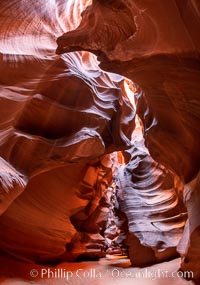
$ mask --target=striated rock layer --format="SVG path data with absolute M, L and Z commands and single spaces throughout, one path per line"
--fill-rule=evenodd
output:
M 0 30 L 1 34 L 0 47 L 0 91 L 1 103 L 0 130 L 0 179 L 1 183 L 0 194 L 0 250 L 18 258 L 31 262 L 49 262 L 65 259 L 72 260 L 83 254 L 94 257 L 105 255 L 103 233 L 108 213 L 107 207 L 103 198 L 102 187 L 107 189 L 108 185 L 112 179 L 110 156 L 105 155 L 116 150 L 125 149 L 130 146 L 131 133 L 134 128 L 134 120 L 135 112 L 127 97 L 121 92 L 120 85 L 124 77 L 108 73 L 100 70 L 95 56 L 87 52 L 78 52 L 60 56 L 55 55 L 56 38 L 64 32 L 74 29 L 79 24 L 81 12 L 91 1 L 31 1 L 27 3 L 23 1 L 4 1 L 0 2 Z M 104 180 L 97 175 L 103 164 L 106 169 Z M 83 181 L 87 182 L 90 187 L 83 188 Z M 86 223 L 90 223 L 90 227 L 86 227 Z M 93 174 L 87 175 L 92 170 Z M 93 184 L 89 185 L 92 178 Z
M 135 247 L 143 252 L 147 263 L 156 262 L 174 256 L 174 250 L 181 236 L 184 220 L 182 213 L 184 207 L 179 199 L 179 180 L 172 172 L 176 173 L 184 184 L 184 197 L 188 211 L 189 219 L 179 246 L 179 251 L 182 255 L 182 270 L 194 270 L 196 279 L 200 278 L 197 263 L 200 251 L 199 242 L 199 154 L 198 149 L 200 141 L 199 128 L 200 109 L 199 96 L 200 79 L 199 51 L 200 7 L 197 0 L 148 1 L 130 0 L 87 1 L 71 0 L 45 1 L 1 0 L 0 5 L 0 96 L 1 100 L 0 135 L 0 250 L 13 256 L 31 262 L 51 262 L 104 256 L 106 251 L 105 237 L 112 238 L 108 229 L 106 233 L 107 220 L 112 219 L 110 206 L 112 195 L 112 181 L 118 176 L 120 182 L 116 198 L 119 205 L 118 214 L 122 211 L 127 216 L 116 222 L 120 229 L 118 243 L 123 246 L 123 238 L 128 236 L 130 258 L 133 265 L 141 265 L 144 260 L 136 259 Z M 135 112 L 123 86 L 124 76 L 134 81 L 137 111 L 143 125 L 145 143 L 148 150 L 131 135 L 135 127 Z M 129 149 L 132 145 L 131 138 L 134 142 L 131 152 L 124 152 L 124 158 L 112 152 Z M 129 163 L 117 174 L 119 163 Z M 57 51 L 60 55 L 55 54 L 57 37 L 58 46 Z
M 17 200 L 13 201 L 26 187 L 19 189 L 20 193 L 12 194 L 13 189 L 9 188 L 11 200 L 8 205 L 6 198 L 1 201 L 2 212 L 7 210 L 2 216 L 0 222 L 0 246 L 2 250 L 13 255 L 30 261 L 47 262 L 62 258 L 71 259 L 77 258 L 79 254 L 85 253 L 101 256 L 101 244 L 104 240 L 102 236 L 91 236 L 100 232 L 99 228 L 94 230 L 97 221 L 94 217 L 98 218 L 101 214 L 101 207 L 98 206 L 101 201 L 102 193 L 97 194 L 93 189 L 77 196 L 77 191 L 82 191 L 80 184 L 91 160 L 97 159 L 106 153 L 119 149 L 127 148 L 130 144 L 130 130 L 134 128 L 134 114 L 133 109 L 127 98 L 123 96 L 119 84 L 123 77 L 108 74 L 97 70 L 95 58 L 91 56 L 90 66 L 84 67 L 84 60 L 88 57 L 87 53 L 76 53 L 53 61 L 34 89 L 30 91 L 30 96 L 26 95 L 26 99 L 21 109 L 12 120 L 12 124 L 5 128 L 2 123 L 1 144 L 0 152 L 2 157 L 22 173 L 29 182 L 26 190 Z M 78 227 L 72 216 L 79 220 L 76 214 L 85 207 L 84 223 L 88 224 L 90 215 L 90 230 L 86 227 Z M 87 245 L 93 240 L 95 244 L 99 238 L 100 247 Z M 6 188 L 2 188 L 2 195 L 7 196 Z M 81 241 L 77 250 L 77 239 Z M 107 220 L 106 215 L 100 219 Z M 94 174 L 92 178 L 97 183 Z M 1 179 L 7 179 L 3 174 Z M 90 249 L 85 249 L 85 243 Z M 66 244 L 71 244 L 66 249 Z M 94 63 L 92 68 L 92 59 Z M 8 207 L 12 202 L 12 206 Z
M 45 263 L 63 260 L 74 260 L 81 256 L 89 258 L 93 258 L 100 257 L 105 255 L 105 243 L 101 228 L 105 227 L 108 214 L 108 206 L 102 200 L 108 184 L 112 178 L 112 172 L 108 162 L 112 162 L 111 158 L 107 157 L 105 162 L 105 156 L 100 163 L 100 160 L 88 166 L 85 162 L 69 163 L 62 167 L 59 167 L 31 178 L 24 192 L 16 199 L 5 213 L 1 216 L 0 223 L 0 246 L 1 250 L 13 256 L 29 262 Z
M 129 255 L 133 266 L 146 266 L 150 264 L 163 261 L 177 256 L 176 248 L 181 238 L 187 215 L 186 210 L 182 201 L 182 192 L 183 188 L 177 177 L 163 166 L 153 160 L 144 146 L 142 141 L 136 141 L 130 152 L 131 156 L 130 162 L 126 165 L 121 167 L 118 176 L 118 187 L 117 196 L 121 211 L 126 214 L 128 221 L 128 231 L 127 240 Z
M 200 8 L 198 0 L 194 0 L 152 1 L 124 0 L 110 1 L 103 1 L 95 0 L 91 6 L 84 11 L 82 20 L 78 28 L 58 38 L 58 44 L 57 53 L 79 50 L 88 50 L 99 56 L 101 68 L 124 75 L 132 80 L 138 85 L 137 98 L 137 112 L 143 122 L 145 138 L 145 143 L 153 159 L 173 170 L 186 185 L 185 189 L 186 203 L 189 215 L 189 223 L 184 235 L 188 236 L 186 244 L 190 246 L 184 250 L 185 262 L 182 263 L 182 268 L 195 269 L 195 274 L 199 277 L 196 267 L 196 258 L 199 254 L 199 223 L 196 218 L 199 214 L 199 204 L 192 198 L 200 191 L 190 182 L 197 178 L 200 166 L 199 162 L 200 156 L 199 152 L 200 136 L 200 102 L 199 98 L 200 80 L 200 63 L 199 59 L 200 43 L 199 33 L 200 29 Z M 188 193 L 188 185 L 192 184 Z
M 199 57 L 200 41 L 198 34 L 200 27 L 199 13 L 197 1 L 170 1 L 164 3 L 148 1 L 123 0 L 113 1 L 96 1 L 83 13 L 83 18 L 80 25 L 76 30 L 65 34 L 58 39 L 58 53 L 74 50 L 89 50 L 99 55 L 100 65 L 104 69 L 125 75 L 139 85 L 142 90 L 138 97 L 138 112 L 144 124 L 146 143 L 151 154 L 158 161 L 168 165 L 178 173 L 186 182 L 190 180 L 197 174 L 199 167 L 199 156 L 197 149 L 200 140 L 199 131 L 199 102 L 198 98 L 199 82 Z

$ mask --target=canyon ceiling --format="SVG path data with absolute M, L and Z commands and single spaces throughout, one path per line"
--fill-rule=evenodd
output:
M 92 259 L 105 256 L 107 252 L 127 252 L 133 266 L 144 266 L 173 258 L 180 254 L 182 259 L 180 269 L 194 271 L 194 279 L 200 279 L 199 261 L 200 255 L 200 120 L 200 0 L 171 0 L 167 1 L 153 0 L 37 0 L 0 0 L 0 199 L 0 252 L 28 262 L 43 263 Z

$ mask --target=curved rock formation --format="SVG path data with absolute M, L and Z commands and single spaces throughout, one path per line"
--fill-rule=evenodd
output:
M 31 90 L 31 97 L 27 97 L 27 101 L 23 106 L 14 119 L 14 124 L 7 129 L 2 136 L 3 141 L 0 152 L 3 157 L 11 162 L 14 166 L 30 175 L 49 169 L 67 161 L 72 162 L 82 158 L 95 158 L 109 151 L 110 152 L 120 148 L 127 147 L 130 143 L 130 131 L 134 126 L 132 107 L 127 99 L 120 94 L 119 82 L 123 78 L 98 71 L 96 65 L 96 61 L 94 57 L 90 56 L 90 67 L 81 66 L 83 59 L 88 61 L 87 54 L 72 54 L 53 61 L 38 83 L 35 89 Z M 30 164 L 29 162 L 34 152 L 35 160 Z M 22 149 L 26 157 L 25 159 L 22 154 Z
M 0 184 L 1 182 L 0 191 L 0 206 L 1 204 L 0 211 L 0 215 L 7 210 L 7 209 L 12 203 L 24 190 L 26 186 L 27 182 L 25 177 L 10 165 L 4 160 L 0 157 L 0 170 L 1 168 L 0 177 Z
M 136 141 L 131 151 L 131 161 L 126 165 L 121 167 L 118 177 L 119 178 L 117 195 L 121 210 L 126 214 L 128 221 L 128 230 L 129 228 L 128 240 L 129 256 L 133 265 L 138 266 L 146 266 L 153 263 L 177 256 L 176 248 L 181 238 L 187 215 L 186 210 L 181 199 L 183 187 L 181 187 L 181 183 L 177 183 L 179 179 L 163 166 L 155 162 L 148 153 L 143 144 L 143 141 Z
M 129 246 L 136 245 L 145 250 L 150 261 L 156 262 L 164 257 L 158 251 L 176 246 L 180 238 L 184 220 L 180 215 L 182 205 L 178 200 L 177 186 L 175 186 L 173 170 L 185 185 L 184 194 L 189 218 L 179 248 L 183 257 L 182 270 L 195 270 L 195 279 L 200 278 L 196 262 L 200 251 L 199 244 L 199 163 L 200 155 L 198 151 L 200 140 L 199 124 L 200 114 L 199 92 L 200 84 L 199 52 L 200 8 L 198 0 L 147 1 L 133 0 L 94 0 L 44 1 L 2 0 L 0 4 L 0 91 L 1 105 L 0 128 L 0 250 L 30 262 L 49 262 L 63 259 L 72 260 L 79 258 L 105 256 L 105 236 L 106 221 L 109 217 L 109 186 L 118 167 L 116 156 L 109 153 L 130 148 L 132 133 L 135 127 L 135 111 L 123 87 L 124 76 L 134 81 L 137 112 L 143 124 L 144 138 L 147 149 L 142 145 L 134 142 L 133 152 L 125 152 L 121 162 L 128 164 L 120 175 L 127 174 L 127 182 L 122 177 L 118 196 L 119 208 L 127 215 L 129 224 L 125 231 L 130 230 Z M 131 248 L 130 255 L 133 264 L 141 264 L 142 260 L 136 260 Z M 147 210 L 145 219 L 141 218 L 141 208 Z M 57 53 L 63 55 L 55 55 L 57 37 Z
M 74 50 L 89 50 L 98 55 L 101 62 L 100 66 L 104 69 L 121 74 L 131 79 L 141 87 L 143 95 L 138 96 L 138 112 L 144 123 L 146 143 L 151 154 L 156 160 L 169 166 L 186 181 L 190 180 L 197 174 L 199 167 L 199 155 L 197 150 L 200 140 L 198 125 L 199 125 L 199 102 L 198 98 L 199 82 L 199 56 L 200 42 L 198 34 L 200 28 L 199 11 L 199 6 L 196 1 L 170 1 L 164 3 L 147 1 L 142 2 L 133 0 L 103 1 L 96 0 L 83 14 L 83 18 L 78 28 L 58 38 L 58 53 Z
M 0 68 L 1 102 L 3 110 L 0 121 L 0 149 L 1 163 L 0 176 L 1 180 L 0 223 L 0 250 L 18 258 L 33 262 L 50 262 L 64 258 L 69 260 L 77 258 L 81 254 L 102 256 L 101 250 L 104 246 L 104 239 L 100 234 L 101 228 L 96 228 L 97 218 L 100 224 L 105 224 L 107 215 L 103 201 L 103 193 L 96 195 L 95 191 L 83 195 L 81 182 L 94 160 L 98 162 L 108 159 L 104 155 L 119 149 L 124 149 L 130 146 L 131 133 L 134 126 L 134 119 L 135 113 L 127 97 L 122 94 L 120 87 L 123 77 L 105 72 L 100 70 L 95 56 L 86 52 L 73 53 L 61 56 L 55 56 L 56 37 L 67 31 L 75 28 L 79 23 L 81 11 L 88 5 L 90 1 L 55 1 L 41 1 L 28 3 L 30 10 L 23 1 L 14 1 L 8 2 L 3 0 L 0 5 L 2 16 L 0 20 L 2 37 L 0 42 L 1 62 Z M 73 219 L 80 211 L 85 212 L 85 223 L 90 222 L 90 229 L 85 227 L 79 228 L 80 219 Z M 112 174 L 109 166 L 104 165 L 109 169 L 109 181 Z M 13 26 L 13 16 L 17 19 Z
M 155 1 L 122 0 L 114 1 L 96 1 L 84 12 L 81 23 L 77 29 L 58 38 L 58 44 L 57 53 L 67 52 L 73 50 L 88 50 L 96 54 L 101 62 L 100 66 L 105 70 L 121 74 L 129 78 L 138 85 L 137 100 L 137 112 L 143 121 L 145 137 L 145 143 L 152 156 L 155 160 L 173 170 L 181 179 L 186 184 L 191 182 L 197 175 L 199 171 L 199 155 L 200 133 L 199 129 L 200 117 L 200 103 L 199 98 L 200 80 L 200 64 L 199 60 L 200 42 L 199 34 L 200 28 L 200 8 L 198 0 L 177 0 L 161 2 Z M 195 268 L 196 259 L 191 251 L 197 247 L 191 243 L 199 239 L 198 228 L 199 223 L 194 223 L 197 233 L 193 234 L 194 228 L 190 227 L 191 241 L 190 249 L 185 260 L 190 259 L 188 268 Z M 189 224 L 193 224 L 193 218 L 189 213 Z M 187 202 L 188 212 L 191 213 L 191 204 Z M 195 211 L 199 217 L 199 206 Z M 84 35 L 87 30 L 87 36 Z
M 105 239 L 107 243 L 107 253 L 110 254 L 114 254 L 127 255 L 127 245 L 128 225 L 128 221 L 127 217 L 124 212 L 121 211 L 120 205 L 117 200 L 116 190 L 117 186 L 115 180 L 117 179 L 118 175 L 118 170 L 116 174 L 113 178 L 113 182 L 111 186 L 109 189 L 111 194 L 110 205 L 110 209 L 106 225 L 106 229 L 104 232 Z M 120 164 L 117 168 L 119 169 Z M 119 164 L 119 159 L 118 162 Z

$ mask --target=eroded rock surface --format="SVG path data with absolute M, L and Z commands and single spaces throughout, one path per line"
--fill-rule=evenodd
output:
M 128 178 L 120 188 L 121 194 L 120 206 L 129 219 L 129 230 L 133 233 L 131 243 L 148 248 L 151 261 L 162 260 L 161 250 L 175 247 L 181 235 L 184 219 L 179 215 L 182 210 L 178 197 L 176 179 L 171 171 L 175 172 L 185 186 L 184 194 L 189 218 L 179 249 L 183 258 L 182 269 L 194 270 L 198 279 L 197 257 L 199 253 L 199 210 L 199 153 L 200 135 L 199 131 L 200 107 L 199 94 L 200 84 L 199 39 L 200 21 L 200 8 L 198 0 L 146 1 L 133 0 L 55 1 L 10 1 L 2 0 L 0 4 L 0 89 L 1 105 L 0 128 L 0 177 L 1 181 L 0 220 L 0 249 L 26 261 L 47 262 L 64 259 L 75 259 L 79 256 L 101 256 L 105 254 L 105 242 L 103 237 L 109 212 L 109 207 L 104 195 L 112 182 L 115 167 L 109 154 L 113 152 L 130 148 L 132 133 L 135 127 L 135 111 L 122 87 L 123 75 L 134 82 L 137 112 L 143 124 L 144 138 L 148 152 L 135 143 L 132 153 L 124 153 L 124 163 L 131 159 L 125 170 L 128 174 Z M 106 173 L 105 178 L 98 176 L 99 167 Z M 141 216 L 143 207 L 148 209 L 144 220 Z M 132 204 L 132 198 L 141 206 Z
M 103 69 L 121 74 L 129 78 L 138 85 L 137 98 L 137 112 L 143 121 L 145 137 L 145 143 L 153 159 L 173 170 L 181 179 L 184 183 L 188 184 L 197 176 L 200 167 L 199 160 L 200 130 L 199 132 L 200 112 L 199 90 L 200 86 L 200 64 L 199 60 L 200 42 L 199 34 L 200 28 L 200 8 L 198 0 L 168 1 L 163 2 L 155 1 L 122 0 L 114 1 L 96 1 L 84 12 L 82 21 L 77 29 L 58 38 L 58 53 L 74 50 L 89 50 L 98 55 L 98 59 L 101 61 L 100 65 Z M 190 269 L 195 268 L 196 258 L 191 254 L 192 248 L 197 252 L 195 243 L 199 240 L 198 227 L 193 220 L 193 215 L 189 215 L 189 224 L 195 224 L 195 229 L 188 228 L 192 241 L 185 262 L 189 258 Z M 186 202 L 189 214 L 194 207 L 193 203 Z
M 138 266 L 143 266 L 171 258 L 177 256 L 176 248 L 181 238 L 187 215 L 182 199 L 183 184 L 178 183 L 178 178 L 171 172 L 163 166 L 153 160 L 144 146 L 142 141 L 137 141 L 131 150 L 131 161 L 126 165 L 121 167 L 119 175 L 117 198 L 122 212 L 126 214 L 128 221 L 128 231 L 127 240 L 129 251 L 129 256 L 133 265 Z
M 60 56 L 55 55 L 56 38 L 64 32 L 74 29 L 79 23 L 81 12 L 91 1 L 58 1 L 53 3 L 49 1 L 30 2 L 27 4 L 23 1 L 1 1 L 0 8 L 1 37 L 0 48 L 1 55 L 0 76 L 1 87 L 0 91 L 2 111 L 0 121 L 0 145 L 1 165 L 0 173 L 1 181 L 1 196 L 0 207 L 2 215 L 0 221 L 0 250 L 30 262 L 50 262 L 65 259 L 71 260 L 75 259 L 81 254 L 100 256 L 105 255 L 104 245 L 104 239 L 100 232 L 106 222 L 107 212 L 106 208 L 102 201 L 103 197 L 102 188 L 98 192 L 96 184 L 107 183 L 105 189 L 112 178 L 112 166 L 103 163 L 109 174 L 102 183 L 101 178 L 91 175 L 95 183 L 90 188 L 90 193 L 81 193 L 83 179 L 89 186 L 90 182 L 85 177 L 94 161 L 100 165 L 102 161 L 106 160 L 106 154 L 121 149 L 125 149 L 130 146 L 131 133 L 134 126 L 134 119 L 135 113 L 132 106 L 127 97 L 122 94 L 120 87 L 123 77 L 100 70 L 95 56 L 86 52 L 78 52 Z M 80 212 L 85 213 L 84 222 L 90 226 L 83 226 L 83 221 L 75 216 Z M 98 219 L 100 226 L 96 225 Z
M 200 140 L 199 131 L 199 102 L 198 98 L 199 82 L 199 57 L 200 41 L 198 35 L 200 26 L 198 1 L 170 1 L 164 3 L 148 1 L 119 0 L 117 1 L 96 1 L 84 12 L 82 22 L 76 30 L 65 34 L 58 39 L 58 53 L 79 49 L 92 51 L 96 54 L 104 53 L 99 58 L 102 68 L 124 75 L 139 85 L 143 94 L 138 95 L 138 112 L 144 123 L 146 143 L 151 154 L 158 161 L 168 165 L 186 181 L 191 180 L 197 173 L 199 169 L 199 155 L 197 151 Z M 87 37 L 82 36 L 87 30 Z M 92 26 L 90 20 L 93 19 L 94 24 Z

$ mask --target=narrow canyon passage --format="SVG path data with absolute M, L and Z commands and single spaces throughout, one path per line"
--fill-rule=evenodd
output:
M 200 141 L 200 79 L 200 9 L 199 0 L 172 0 L 168 1 L 152 0 L 36 0 L 0 0 L 0 284 L 85 284 L 89 282 L 96 284 L 129 284 L 133 282 L 137 284 L 200 284 L 200 155 L 199 151 Z

